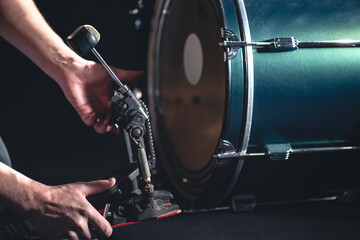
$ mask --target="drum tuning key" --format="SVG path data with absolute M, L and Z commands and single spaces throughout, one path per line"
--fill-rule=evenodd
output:
M 129 222 L 138 221 L 150 218 L 160 218 L 174 215 L 181 212 L 179 206 L 170 202 L 173 197 L 170 192 L 163 190 L 154 190 L 154 186 L 152 183 L 150 169 L 154 168 L 156 163 L 149 116 L 146 105 L 134 95 L 132 91 L 120 81 L 108 65 L 95 48 L 100 39 L 100 35 L 96 29 L 89 25 L 82 25 L 73 32 L 67 39 L 69 46 L 77 53 L 82 56 L 86 55 L 91 51 L 105 68 L 113 79 L 119 85 L 119 89 L 115 90 L 111 99 L 112 120 L 118 128 L 124 130 L 122 131 L 126 144 L 126 148 L 129 164 L 120 170 L 110 175 L 116 178 L 117 183 L 110 192 L 106 191 L 106 196 L 94 198 L 92 199 L 102 199 L 111 203 L 106 205 L 105 211 L 110 213 L 108 220 L 112 225 L 125 224 Z M 144 141 L 145 135 L 149 141 Z

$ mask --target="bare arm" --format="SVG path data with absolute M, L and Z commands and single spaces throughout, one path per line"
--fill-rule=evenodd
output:
M 76 110 L 86 125 L 94 127 L 97 132 L 102 133 L 111 131 L 113 127 L 109 122 L 110 114 L 109 98 L 111 91 L 111 84 L 112 80 L 102 66 L 92 61 L 88 61 L 75 54 L 49 26 L 40 13 L 32 0 L 0 0 L 0 34 L 37 64 L 41 69 L 58 83 L 62 89 L 66 97 Z M 131 81 L 142 76 L 142 72 L 128 71 L 112 68 L 121 81 Z M 98 119 L 102 121 L 95 121 Z
M 110 224 L 88 203 L 85 197 L 104 191 L 114 185 L 115 181 L 114 179 L 96 181 L 84 183 L 75 183 L 57 186 L 49 186 L 42 184 L 27 177 L 5 165 L 0 162 L 0 204 L 9 208 L 28 219 L 29 219 L 37 231 L 49 239 L 92 239 L 93 234 L 88 227 L 94 228 L 100 233 L 106 236 L 110 236 L 112 232 Z
M 32 0 L 0 0 L 0 33 L 3 37 L 26 55 L 46 73 L 60 85 L 66 97 L 76 110 L 87 126 L 93 126 L 97 132 L 103 133 L 113 130 L 109 121 L 110 115 L 109 97 L 111 90 L 111 79 L 101 65 L 84 59 L 75 54 L 49 26 L 40 13 Z M 44 234 L 50 239 L 68 238 L 72 237 L 90 239 L 89 225 L 96 228 L 105 235 L 109 235 L 112 231 L 108 222 L 87 202 L 85 197 L 105 190 L 114 184 L 113 180 L 109 181 L 99 181 L 87 183 L 77 183 L 58 186 L 47 186 L 31 179 L 0 163 L 0 203 L 10 207 L 19 213 L 29 217 L 37 230 Z M 141 76 L 140 72 L 129 71 L 113 68 L 114 72 L 121 80 L 130 81 Z M 46 227 L 41 227 L 41 222 L 46 222 Z M 99 118 L 103 121 L 97 123 Z
M 84 64 L 83 60 L 66 47 L 62 40 L 57 34 L 53 32 L 40 13 L 32 0 L 0 0 L 0 11 L 1 15 L 0 24 L 0 32 L 3 37 L 31 59 L 43 70 L 51 77 L 57 81 L 62 81 L 65 77 L 65 72 L 71 67 L 71 63 L 79 62 L 79 64 Z

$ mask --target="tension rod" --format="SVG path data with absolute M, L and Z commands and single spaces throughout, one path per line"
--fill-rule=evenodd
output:
M 276 37 L 269 41 L 257 42 L 235 41 L 224 41 L 218 44 L 223 47 L 236 48 L 251 46 L 258 48 L 267 48 L 279 50 L 295 50 L 299 48 L 327 48 L 350 47 L 360 47 L 360 40 L 344 40 L 322 41 L 298 41 L 295 37 L 290 37 L 282 38 Z

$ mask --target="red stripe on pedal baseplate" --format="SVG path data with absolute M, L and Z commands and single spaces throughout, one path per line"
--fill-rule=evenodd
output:
M 156 217 L 156 219 L 160 219 L 170 217 L 178 214 L 182 212 L 182 210 L 177 210 L 172 212 Z
M 118 227 L 122 227 L 125 226 L 140 223 L 138 222 L 128 222 L 126 223 L 114 225 L 111 226 L 113 229 Z M 96 229 L 94 228 L 91 229 L 94 231 L 96 231 Z
M 129 223 L 125 223 L 112 226 L 112 228 L 122 227 L 125 226 L 140 223 L 138 222 L 127 222 Z

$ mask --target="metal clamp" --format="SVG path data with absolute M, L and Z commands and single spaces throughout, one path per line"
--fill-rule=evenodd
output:
M 280 144 L 265 144 L 266 153 L 269 157 L 269 160 L 288 160 L 292 149 L 289 143 L 282 143 Z

